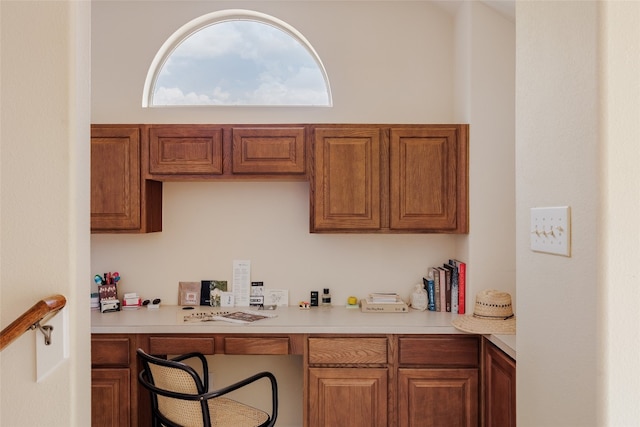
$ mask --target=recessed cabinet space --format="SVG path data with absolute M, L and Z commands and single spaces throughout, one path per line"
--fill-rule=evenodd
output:
M 91 232 L 96 233 L 135 233 L 161 231 L 162 225 L 162 182 L 143 179 L 141 169 L 141 148 L 145 136 L 140 125 L 93 125 L 91 129 Z
M 330 125 L 324 126 L 318 125 L 313 127 L 314 157 L 311 181 L 311 231 L 317 233 L 328 232 L 405 233 L 421 232 L 436 233 L 468 233 L 468 125 Z

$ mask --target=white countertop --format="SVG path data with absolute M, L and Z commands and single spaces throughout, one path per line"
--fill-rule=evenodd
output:
M 95 334 L 108 333 L 134 334 L 139 333 L 266 333 L 292 333 L 399 334 L 459 334 L 463 333 L 452 326 L 450 321 L 457 316 L 450 313 L 411 310 L 407 313 L 363 313 L 357 308 L 347 308 L 338 306 L 301 309 L 296 306 L 279 307 L 275 310 L 265 312 L 277 316 L 247 324 L 242 324 L 220 321 L 198 322 L 184 322 L 184 316 L 197 312 L 210 312 L 216 309 L 204 306 L 194 307 L 194 310 L 183 310 L 181 306 L 162 305 L 159 309 L 142 308 L 135 310 L 124 310 L 117 312 L 102 313 L 94 310 L 91 315 L 91 332 Z M 493 342 L 515 359 L 515 336 L 486 336 Z M 234 311 L 242 309 L 237 307 L 223 310 Z

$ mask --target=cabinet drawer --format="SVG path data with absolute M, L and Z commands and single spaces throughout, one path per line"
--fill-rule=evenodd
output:
M 464 366 L 471 367 L 479 365 L 479 339 L 475 336 L 463 336 L 459 337 L 446 336 L 442 337 L 415 337 L 399 337 L 399 363 L 406 365 L 460 366 Z
M 224 353 L 227 354 L 254 355 L 284 355 L 289 354 L 289 339 L 285 337 L 271 337 L 267 338 L 261 337 L 225 337 L 224 342 L 225 348 Z
M 150 337 L 149 342 L 149 350 L 150 354 L 158 355 L 179 354 L 183 354 L 193 352 L 198 352 L 204 354 L 214 354 L 215 347 L 213 338 L 201 337 Z
M 382 364 L 387 363 L 387 338 L 309 338 L 309 364 Z
M 123 337 L 121 338 L 95 338 L 91 340 L 91 362 L 93 366 L 128 366 L 130 363 L 130 339 Z

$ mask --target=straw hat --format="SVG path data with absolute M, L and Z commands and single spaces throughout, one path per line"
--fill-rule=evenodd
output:
M 452 321 L 452 325 L 458 329 L 466 332 L 482 334 L 515 334 L 516 330 L 516 320 L 513 311 L 511 297 L 509 293 L 493 290 L 485 290 L 477 293 L 473 315 L 461 315 L 457 317 Z

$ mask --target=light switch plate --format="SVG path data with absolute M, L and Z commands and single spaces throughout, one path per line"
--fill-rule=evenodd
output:
M 533 251 L 544 253 L 560 255 L 570 257 L 571 230 L 570 215 L 570 207 L 565 206 L 553 207 L 531 208 L 531 241 L 530 246 Z
M 52 327 L 50 344 L 46 344 L 44 334 L 36 328 L 34 333 L 36 341 L 36 374 L 38 383 L 43 382 L 48 375 L 58 368 L 70 355 L 69 346 L 69 317 L 68 308 L 64 307 L 53 316 L 47 320 L 44 324 Z

